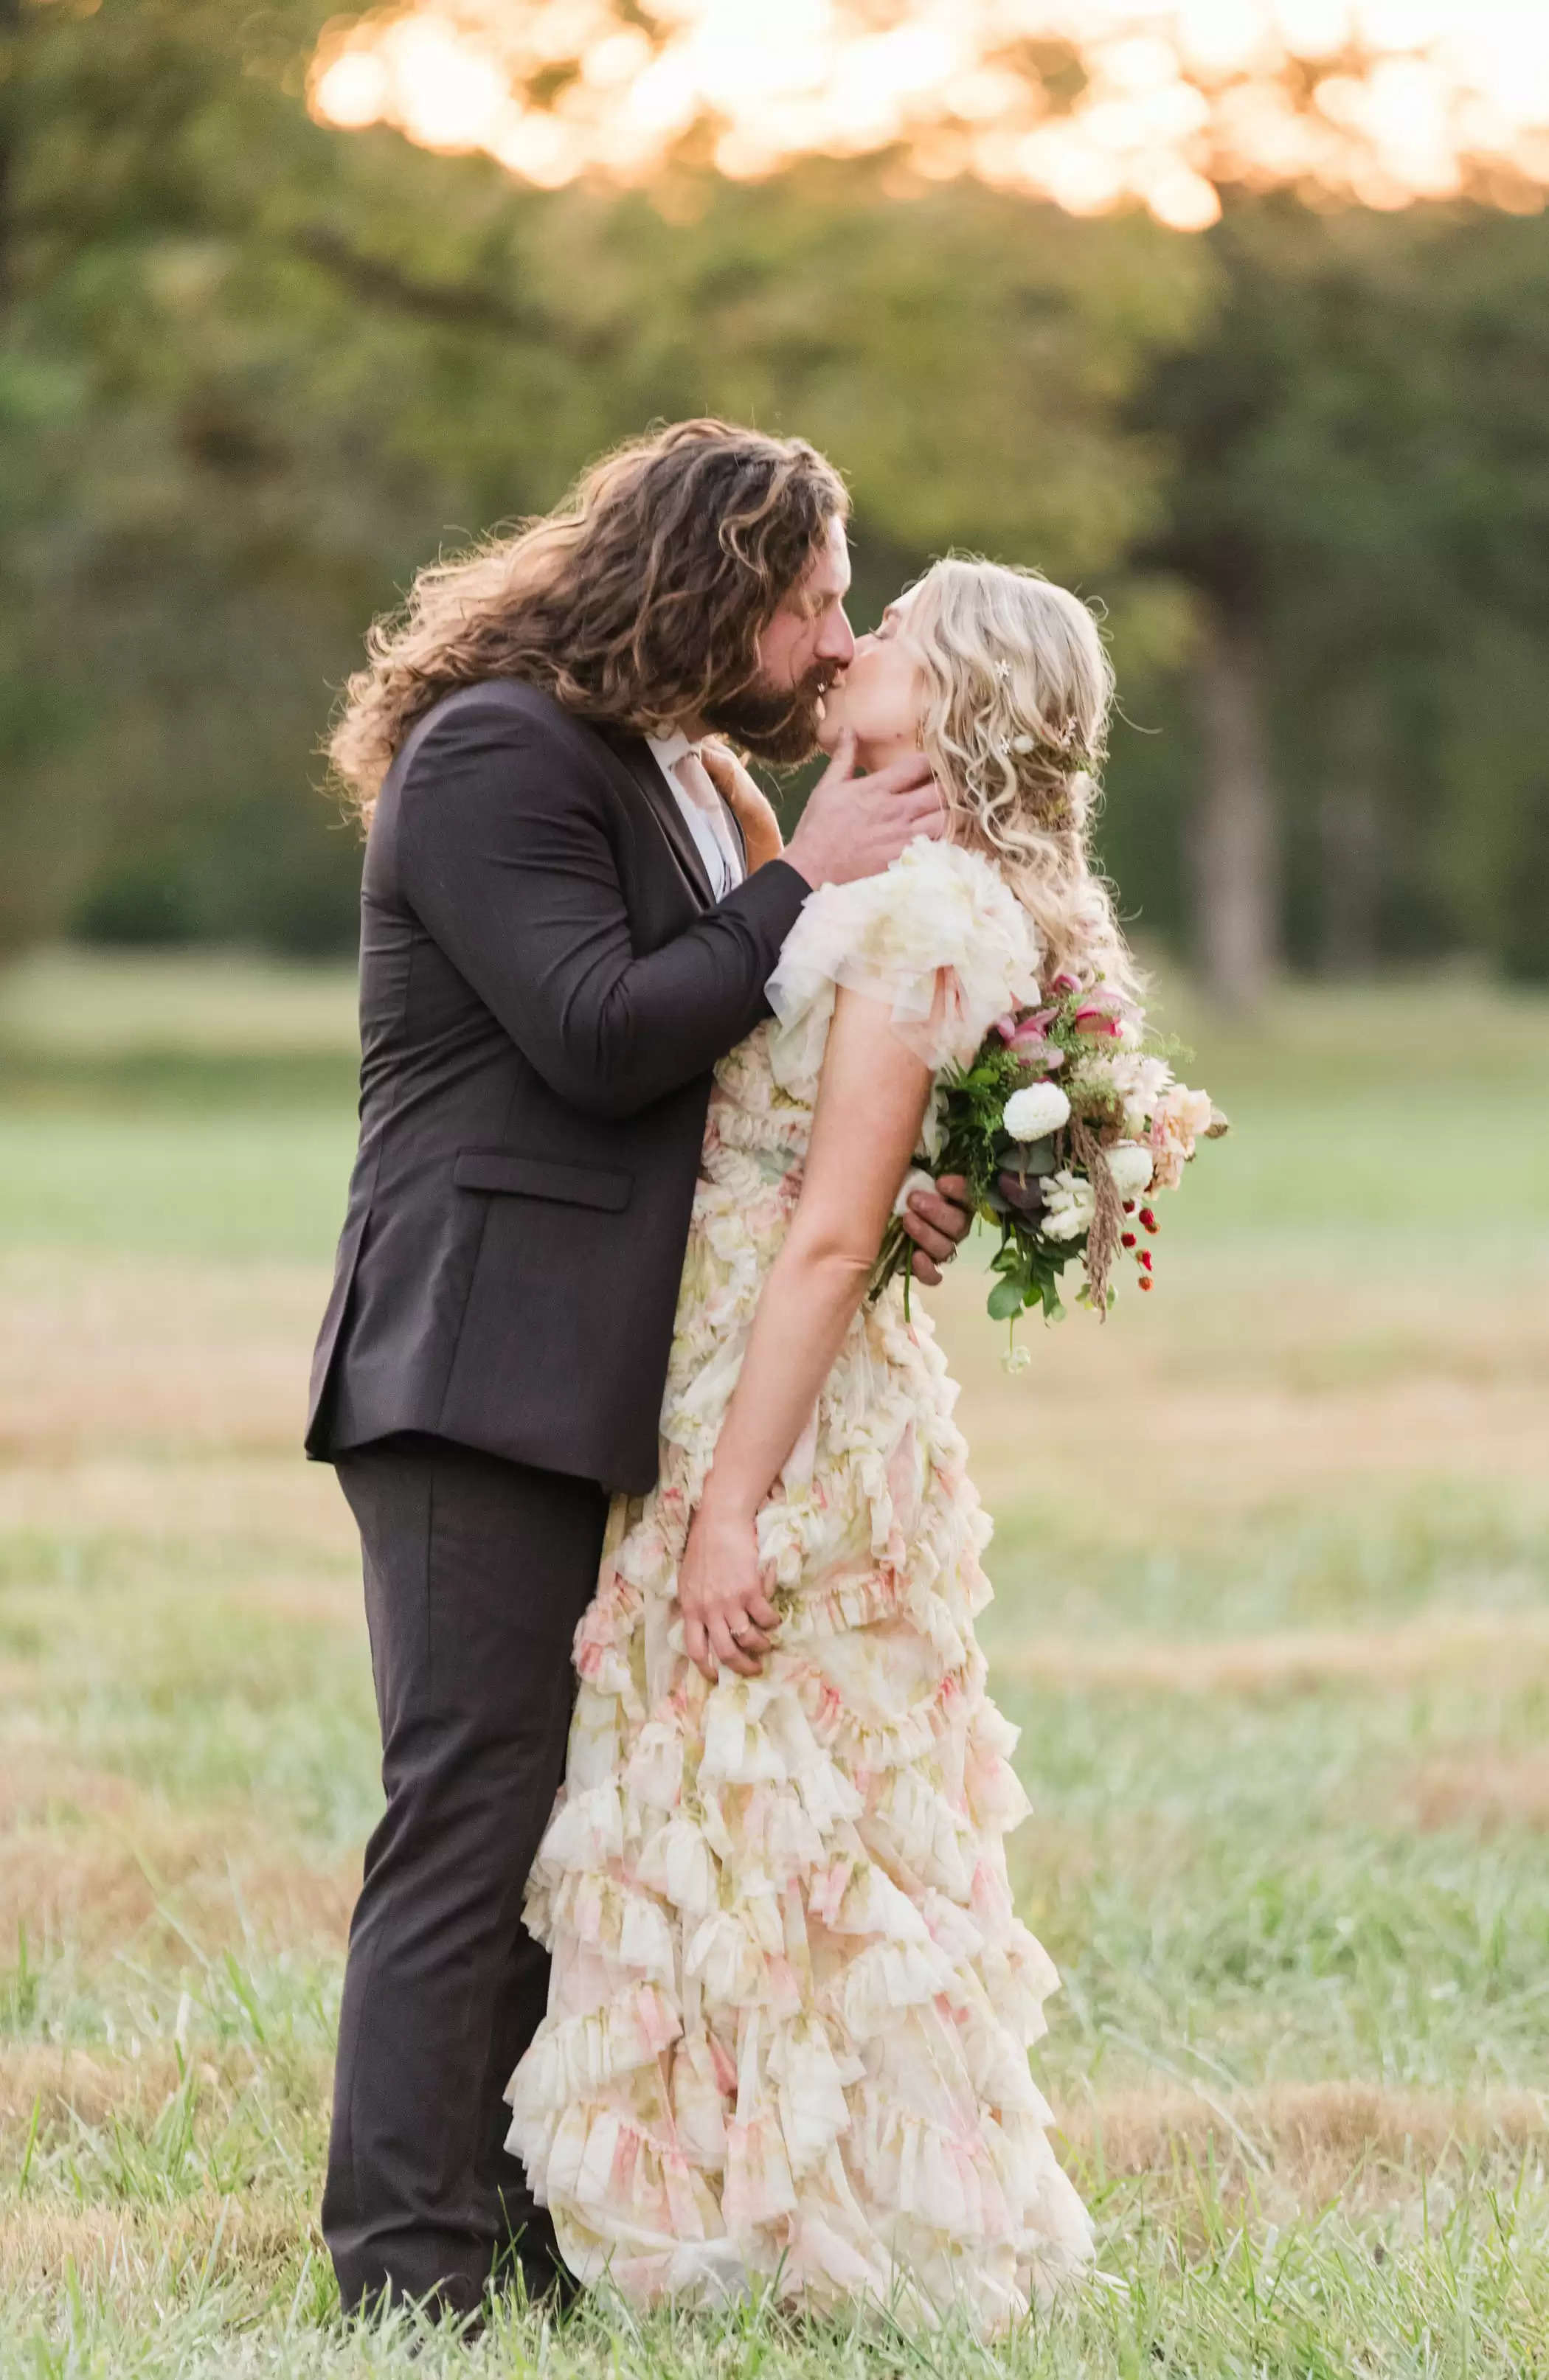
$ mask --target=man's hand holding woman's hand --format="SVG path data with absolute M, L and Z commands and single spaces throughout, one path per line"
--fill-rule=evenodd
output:
M 972 1215 L 968 1204 L 968 1183 L 960 1176 L 941 1176 L 932 1193 L 921 1189 L 913 1193 L 900 1220 L 916 1245 L 912 1263 L 913 1278 L 929 1287 L 940 1284 L 940 1268 L 951 1260 L 971 1226 Z M 1041 1178 L 1003 1172 L 997 1185 L 1009 1205 L 1030 1219 L 1036 1219 L 1044 1203 Z
M 972 1224 L 967 1181 L 961 1176 L 941 1176 L 931 1192 L 921 1188 L 912 1193 L 901 1217 L 904 1228 L 915 1244 L 911 1268 L 915 1279 L 926 1286 L 937 1286 L 942 1277 L 940 1268 L 950 1262 Z

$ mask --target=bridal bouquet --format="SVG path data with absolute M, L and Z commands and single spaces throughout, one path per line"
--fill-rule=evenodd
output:
M 1037 1305 L 1050 1320 L 1063 1314 L 1062 1280 L 1068 1266 L 1080 1268 L 1076 1301 L 1104 1316 L 1116 1295 L 1114 1274 L 1124 1254 L 1132 1252 L 1140 1291 L 1153 1288 L 1153 1262 L 1147 1241 L 1158 1229 L 1151 1197 L 1177 1187 L 1199 1141 L 1226 1134 L 1227 1123 L 1207 1095 L 1176 1081 L 1165 1058 L 1145 1050 L 1140 1024 L 1129 1002 L 1062 973 L 1053 978 L 1043 1006 L 998 1020 L 970 1066 L 944 1077 L 935 1093 L 933 1169 L 966 1177 L 973 1209 L 1001 1233 L 987 1308 L 993 1318 L 1010 1322 Z M 872 1295 L 901 1271 L 908 1300 L 911 1244 L 897 1220 L 889 1227 L 872 1281 Z M 1037 1183 L 1043 1196 L 1026 1211 L 1009 1203 L 998 1186 L 1003 1173 Z M 899 1213 L 910 1192 L 931 1177 L 912 1172 L 898 1197 Z

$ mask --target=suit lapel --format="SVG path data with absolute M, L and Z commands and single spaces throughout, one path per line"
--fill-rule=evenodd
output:
M 638 735 L 603 732 L 603 740 L 646 798 L 701 909 L 713 905 L 714 896 L 699 849 L 677 799 L 646 741 Z
M 604 722 L 577 718 L 542 690 L 517 679 L 494 679 L 463 690 L 447 700 L 486 698 L 491 693 L 520 711 L 546 719 L 573 735 L 594 738 L 612 763 L 647 800 L 698 908 L 713 907 L 715 899 L 701 854 L 675 795 L 643 737 Z M 744 855 L 740 826 L 729 811 Z M 445 706 L 438 706 L 421 725 L 438 716 Z

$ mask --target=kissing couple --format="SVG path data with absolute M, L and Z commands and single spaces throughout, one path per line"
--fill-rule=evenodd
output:
M 937 1082 L 1056 970 L 1125 988 L 1134 977 L 1087 834 L 1113 680 L 1092 614 L 1038 575 L 970 559 L 939 561 L 859 640 L 848 627 L 845 485 L 809 444 L 698 419 L 610 454 L 555 514 L 420 576 L 402 616 L 376 627 L 333 735 L 333 760 L 366 827 L 360 957 L 361 1129 L 335 1277 L 314 1361 L 308 1452 L 334 1463 L 360 1530 L 387 1807 L 369 1844 L 344 1984 L 323 2226 L 347 2309 L 390 2293 L 471 2315 L 503 2277 L 540 2293 L 608 2278 L 632 2302 L 714 2303 L 753 2287 L 816 2310 L 871 2294 L 928 2323 L 951 2305 L 1000 2328 L 1090 2260 L 1089 2218 L 1055 2157 L 1028 2058 L 1055 1973 L 1013 1910 L 1002 1839 L 1027 1811 L 973 1628 L 987 1600 L 982 1516 L 924 1299 L 867 1289 L 884 1235 L 934 1134 Z M 903 1205 L 917 1280 L 932 1285 L 970 1221 L 948 1179 Z M 833 757 L 788 844 L 738 752 L 794 764 L 820 747 Z

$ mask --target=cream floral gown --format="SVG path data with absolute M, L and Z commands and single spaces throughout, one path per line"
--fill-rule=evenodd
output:
M 990 1701 L 972 1623 L 991 1597 L 979 1558 L 989 1535 L 951 1414 L 957 1394 L 919 1297 L 906 1321 L 901 1283 L 855 1318 L 809 1425 L 758 1518 L 760 1548 L 784 1621 L 760 1677 L 707 1682 L 682 1653 L 676 1571 L 738 1372 L 761 1289 L 794 1211 L 837 984 L 889 1002 L 896 1028 L 937 1069 L 970 1056 L 995 1016 L 1035 997 L 1035 953 L 1026 915 L 987 860 L 921 840 L 884 876 L 816 892 L 803 908 L 770 988 L 774 1014 L 716 1069 L 663 1411 L 661 1482 L 648 1497 L 616 1502 L 597 1595 L 577 1633 L 579 1689 L 565 1784 L 528 1888 L 527 1925 L 554 1952 L 549 2014 L 510 2083 L 510 2136 L 579 2277 L 610 2278 L 632 2301 L 710 2301 L 777 2275 L 780 2297 L 820 2308 L 870 2291 L 928 2319 L 955 2304 L 996 2327 L 1088 2260 L 1090 2223 L 1045 2137 L 1051 2115 L 1029 2070 L 1055 1969 L 1012 1910 L 1002 1838 L 1029 1807 L 1007 1759 L 1017 1736 Z

